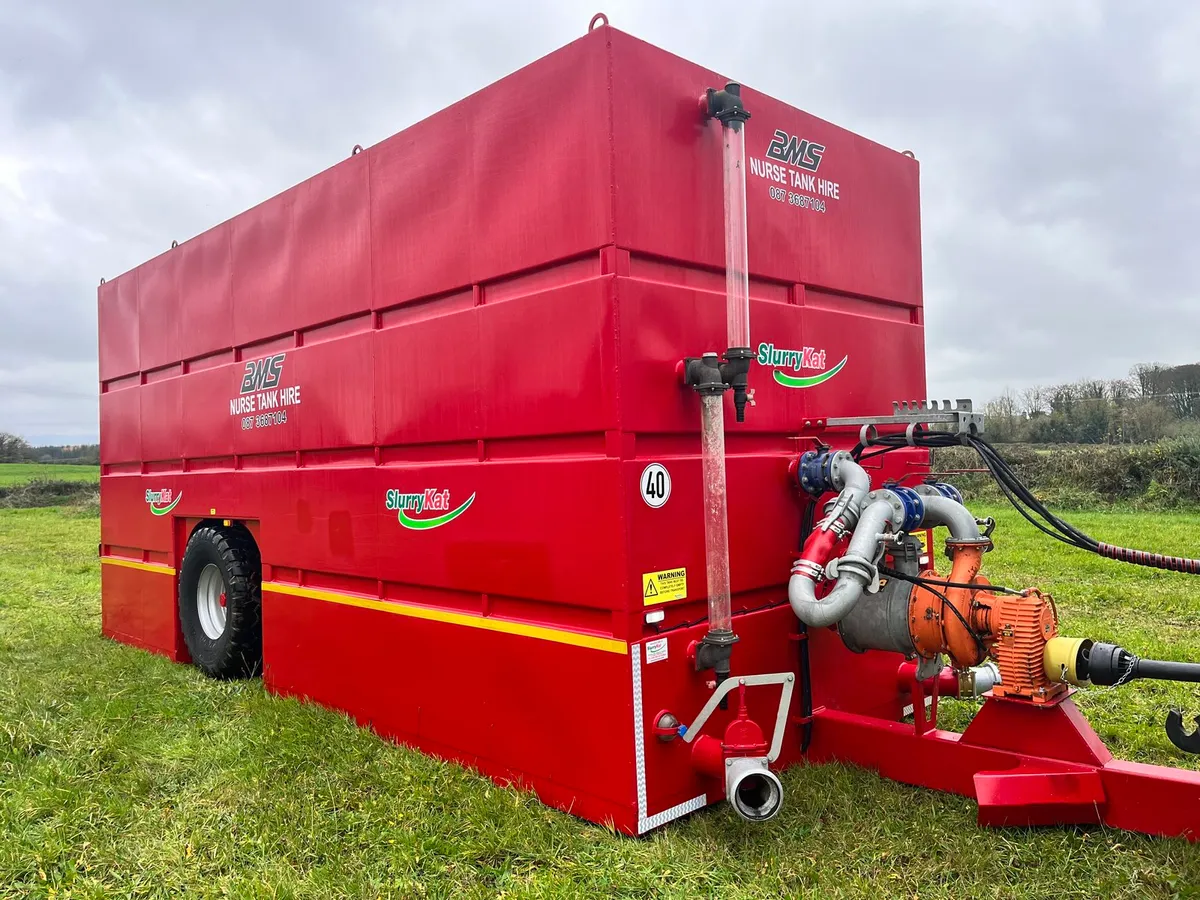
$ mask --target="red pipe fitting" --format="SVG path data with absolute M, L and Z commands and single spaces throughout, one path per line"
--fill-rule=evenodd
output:
M 960 694 L 960 684 L 958 676 L 953 668 L 946 666 L 940 670 L 936 676 L 919 683 L 927 691 L 931 690 L 935 681 L 938 695 L 945 697 L 958 698 Z M 905 661 L 900 664 L 897 671 L 897 681 L 900 691 L 909 693 L 916 679 L 917 661 Z
M 769 745 L 760 726 L 749 717 L 745 701 L 745 684 L 738 687 L 739 705 L 737 716 L 729 723 L 721 740 L 708 735 L 702 735 L 695 740 L 692 751 L 692 762 L 697 771 L 713 777 L 724 777 L 725 761 L 732 757 L 757 757 L 766 755 Z

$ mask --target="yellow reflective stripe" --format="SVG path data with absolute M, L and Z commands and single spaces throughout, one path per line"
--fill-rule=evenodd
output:
M 147 563 L 106 556 L 100 558 L 101 564 L 108 565 L 113 565 L 151 572 L 174 575 L 176 571 L 173 567 L 163 564 Z
M 364 597 L 336 592 L 317 590 L 281 583 L 263 582 L 262 591 L 313 599 L 368 609 L 409 617 L 528 637 L 624 655 L 629 653 L 628 643 L 614 639 L 505 620 Z

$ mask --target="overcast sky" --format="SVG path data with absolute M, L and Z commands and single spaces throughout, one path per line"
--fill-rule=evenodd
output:
M 913 150 L 921 161 L 930 395 L 987 398 L 1010 386 L 1123 375 L 1138 361 L 1200 361 L 1200 2 L 1027 2 L 758 2 L 664 4 L 602 1 L 613 25 L 884 144 Z M 38 442 L 95 440 L 97 434 L 95 285 L 342 159 L 354 143 L 374 143 L 582 34 L 599 2 L 382 2 L 86 0 L 0 0 L 0 427 Z

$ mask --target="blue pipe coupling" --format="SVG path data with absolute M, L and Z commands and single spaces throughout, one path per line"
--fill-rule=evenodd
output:
M 900 499 L 904 513 L 904 519 L 900 526 L 901 530 L 909 532 L 917 528 L 923 520 L 925 515 L 925 505 L 921 495 L 911 488 L 896 485 L 888 489 Z

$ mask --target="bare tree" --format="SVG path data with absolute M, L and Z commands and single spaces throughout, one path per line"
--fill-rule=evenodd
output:
M 18 462 L 26 460 L 26 453 L 29 449 L 28 443 L 21 437 L 8 433 L 0 432 L 0 462 Z
M 1130 373 L 1132 382 L 1138 398 L 1142 400 L 1153 400 L 1166 393 L 1166 377 L 1167 367 L 1157 363 L 1147 363 L 1134 366 Z
M 985 410 L 990 434 L 997 441 L 1012 441 L 1018 439 L 1022 417 L 1016 398 L 1011 390 L 1006 388 L 1002 394 L 987 403 Z
M 1027 388 L 1020 394 L 1020 409 L 1025 418 L 1033 418 L 1047 413 L 1049 405 L 1048 393 L 1045 387 L 1039 385 Z
M 1108 395 L 1116 406 L 1121 407 L 1125 406 L 1130 400 L 1134 394 L 1135 388 L 1129 379 L 1113 379 L 1108 384 Z

